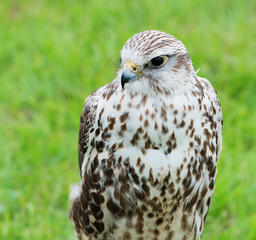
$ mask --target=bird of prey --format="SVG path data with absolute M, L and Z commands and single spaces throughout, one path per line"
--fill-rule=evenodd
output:
M 73 221 L 78 240 L 108 240 L 112 239 L 133 240 L 153 239 L 166 240 L 170 239 L 181 240 L 201 239 L 204 224 L 211 200 L 215 184 L 217 163 L 220 155 L 222 138 L 222 113 L 220 104 L 215 91 L 209 81 L 198 76 L 193 67 L 189 54 L 183 43 L 167 33 L 155 30 L 151 30 L 136 34 L 127 41 L 121 51 L 121 63 L 115 79 L 107 85 L 102 87 L 94 92 L 86 99 L 80 121 L 79 140 L 78 146 L 81 183 L 74 185 L 71 190 L 70 198 L 69 218 Z

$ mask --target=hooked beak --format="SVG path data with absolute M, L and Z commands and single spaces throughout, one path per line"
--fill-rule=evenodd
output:
M 136 73 L 131 72 L 131 70 L 129 69 L 127 69 L 122 73 L 121 78 L 121 85 L 124 90 L 124 85 L 129 82 L 131 82 L 137 79 L 139 75 Z
M 131 82 L 135 81 L 137 78 L 138 80 L 138 78 L 141 73 L 140 73 L 138 68 L 134 63 L 130 61 L 126 61 L 124 68 L 124 70 L 121 76 L 121 85 L 124 90 L 124 88 L 125 84 Z

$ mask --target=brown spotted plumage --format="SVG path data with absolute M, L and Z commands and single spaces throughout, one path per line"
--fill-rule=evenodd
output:
M 214 189 L 217 170 L 217 163 L 221 149 L 222 129 L 222 114 L 220 104 L 216 94 L 209 81 L 197 76 L 186 48 L 180 41 L 168 34 L 158 31 L 146 31 L 135 35 L 127 41 L 121 52 L 121 66 L 114 81 L 91 94 L 86 100 L 80 122 L 79 139 L 78 147 L 79 151 L 79 166 L 82 179 L 80 184 L 73 186 L 70 195 L 69 218 L 73 221 L 78 240 L 128 239 L 193 240 L 201 237 L 205 220 L 209 207 Z

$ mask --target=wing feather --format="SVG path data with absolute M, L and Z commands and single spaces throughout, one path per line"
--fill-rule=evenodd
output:
M 88 149 L 88 145 L 90 132 L 93 128 L 95 122 L 95 118 L 97 109 L 98 97 L 97 98 L 98 94 L 99 89 L 95 91 L 85 100 L 84 107 L 82 113 L 80 117 L 80 124 L 78 142 L 78 160 L 80 172 L 81 177 L 82 175 L 82 167 L 84 159 L 84 157 Z
M 89 137 L 94 128 L 94 127 L 96 120 L 96 115 L 98 107 L 98 103 L 100 98 L 106 99 L 106 102 L 113 95 L 116 90 L 118 86 L 118 82 L 114 80 L 114 81 L 108 84 L 107 85 L 96 90 L 85 100 L 83 111 L 80 118 L 80 125 L 78 143 L 78 160 L 80 172 L 81 177 L 82 175 L 82 167 L 84 160 L 85 155 L 89 147 Z

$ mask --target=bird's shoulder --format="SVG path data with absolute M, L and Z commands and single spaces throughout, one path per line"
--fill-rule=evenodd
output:
M 222 120 L 222 111 L 219 99 L 217 95 L 217 91 L 215 90 L 210 82 L 210 81 L 205 78 L 199 77 L 197 77 L 197 78 L 201 85 L 203 89 L 204 93 L 204 103 L 208 103 L 208 104 L 212 113 Z
M 94 127 L 96 119 L 96 114 L 99 107 L 99 102 L 102 98 L 103 99 L 107 101 L 113 94 L 117 87 L 115 81 L 112 82 L 96 90 L 89 95 L 85 100 L 84 105 L 80 119 L 79 135 L 78 140 L 78 159 L 80 172 L 81 172 L 82 166 L 84 160 L 84 156 L 88 150 L 89 136 Z

